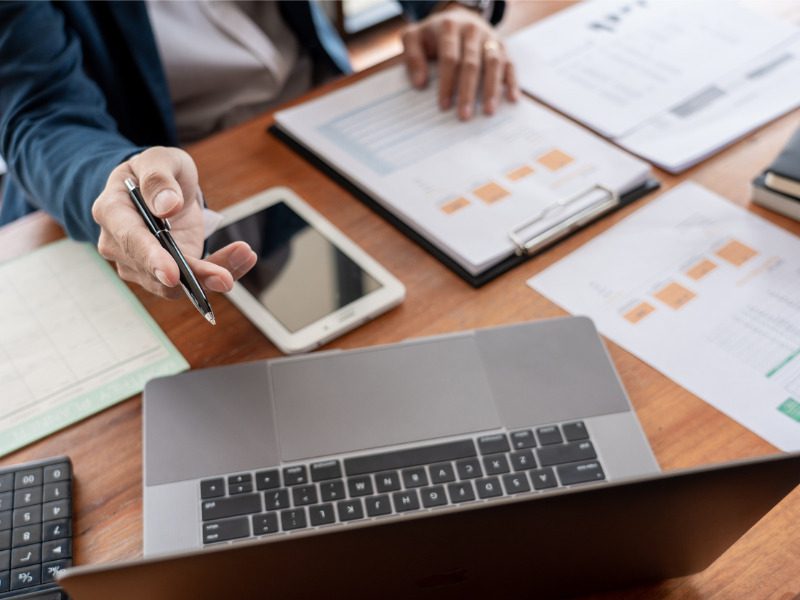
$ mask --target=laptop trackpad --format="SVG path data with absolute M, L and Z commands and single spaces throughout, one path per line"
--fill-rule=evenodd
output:
M 295 360 L 278 361 L 270 366 L 281 460 L 291 461 L 496 428 L 500 423 L 474 337 L 471 333 L 432 340 L 424 340 L 390 347 L 351 352 L 341 355 L 327 354 Z

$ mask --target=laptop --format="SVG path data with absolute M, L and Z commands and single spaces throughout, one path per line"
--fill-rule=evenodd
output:
M 690 573 L 707 566 L 800 481 L 800 455 L 662 475 L 593 323 L 580 316 L 465 332 L 352 351 L 333 351 L 198 371 L 151 381 L 144 392 L 144 559 L 112 566 L 69 569 L 59 580 L 76 600 L 141 598 L 370 597 L 463 597 L 467 594 L 558 596 Z

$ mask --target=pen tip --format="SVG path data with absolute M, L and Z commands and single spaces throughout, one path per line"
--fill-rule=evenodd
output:
M 216 325 L 216 321 L 214 316 L 213 313 L 209 312 L 204 314 L 204 318 L 205 317 L 207 321 L 213 325 Z

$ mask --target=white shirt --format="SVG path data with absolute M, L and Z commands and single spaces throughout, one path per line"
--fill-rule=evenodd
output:
M 301 49 L 293 33 L 282 20 L 277 3 L 247 0 L 227 1 L 198 0 L 192 1 L 147 0 L 147 7 L 174 106 L 178 138 L 183 143 L 194 141 L 221 129 L 234 125 L 304 92 L 311 86 L 311 60 Z

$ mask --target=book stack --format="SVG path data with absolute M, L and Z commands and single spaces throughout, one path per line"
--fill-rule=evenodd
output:
M 800 128 L 793 135 L 783 150 L 764 173 L 752 181 L 752 199 L 755 203 L 800 221 Z

